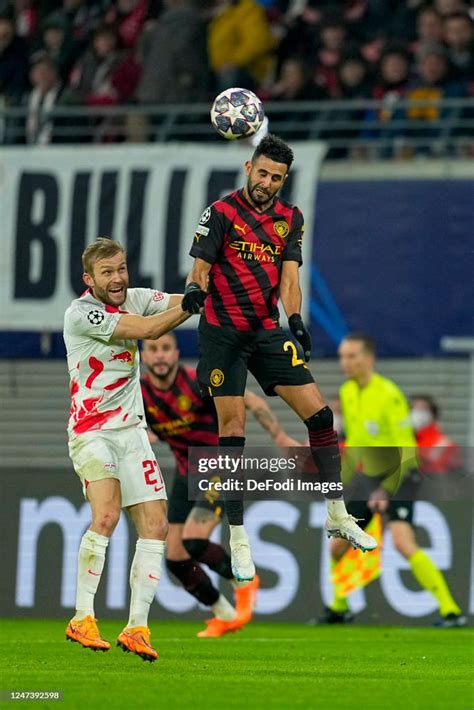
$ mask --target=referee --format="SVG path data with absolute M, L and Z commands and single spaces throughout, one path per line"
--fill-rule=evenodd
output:
M 343 477 L 345 484 L 355 470 L 365 474 L 361 480 L 369 488 L 368 500 L 348 502 L 348 509 L 366 528 L 374 512 L 385 514 L 388 519 L 388 526 L 395 548 L 408 561 L 412 574 L 419 584 L 437 599 L 440 617 L 436 625 L 444 627 L 457 627 L 466 625 L 467 621 L 453 597 L 442 573 L 427 554 L 417 543 L 413 523 L 414 500 L 417 489 L 416 441 L 411 422 L 409 407 L 404 395 L 396 384 L 375 371 L 376 344 L 372 338 L 360 331 L 346 336 L 339 346 L 339 357 L 342 370 L 348 378 L 339 390 L 346 438 L 344 453 Z M 353 619 L 346 597 L 335 595 L 331 607 L 327 608 L 321 621 L 325 623 L 344 623 Z M 330 553 L 334 567 L 349 548 L 344 540 L 332 540 Z M 383 470 L 385 475 L 377 476 Z

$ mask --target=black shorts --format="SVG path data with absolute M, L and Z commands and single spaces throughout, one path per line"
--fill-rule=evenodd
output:
M 409 501 L 390 500 L 388 511 L 388 517 L 391 522 L 407 522 L 413 525 L 413 515 L 414 501 Z M 347 504 L 348 513 L 358 519 L 360 527 L 364 529 L 369 523 L 373 515 L 373 513 L 368 506 L 366 501 L 352 501 Z
M 203 499 L 198 501 L 188 500 L 188 483 L 187 478 L 176 473 L 168 500 L 168 520 L 170 524 L 184 524 L 189 514 L 194 507 L 203 508 L 211 511 L 218 517 L 222 516 L 223 506 L 219 493 L 213 490 L 203 494 Z
M 274 387 L 278 385 L 302 385 L 314 382 L 313 378 L 295 343 L 282 328 L 246 332 L 238 331 L 232 328 L 212 326 L 201 316 L 199 327 L 199 347 L 200 357 L 198 367 L 198 377 L 202 385 L 208 387 L 212 396 L 244 396 L 248 370 L 252 373 L 265 393 L 270 396 L 275 395 Z

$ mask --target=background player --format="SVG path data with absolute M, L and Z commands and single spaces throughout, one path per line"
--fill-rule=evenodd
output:
M 195 503 L 188 499 L 188 447 L 200 445 L 218 446 L 217 417 L 213 399 L 202 395 L 195 370 L 179 363 L 180 355 L 175 335 L 169 332 L 158 340 L 144 340 L 141 356 L 147 370 L 141 381 L 147 423 L 155 436 L 169 444 L 176 461 L 176 473 L 170 495 L 168 512 L 169 530 L 167 539 L 166 562 L 168 568 L 181 582 L 185 589 L 203 604 L 212 608 L 215 617 L 208 622 L 206 630 L 199 632 L 198 637 L 220 636 L 241 627 L 251 619 L 258 583 L 257 576 L 251 583 L 237 583 L 232 574 L 230 557 L 222 546 L 209 541 L 209 537 L 221 518 L 222 502 L 215 491 L 208 493 L 206 499 Z M 246 389 L 244 396 L 245 407 L 252 412 L 263 428 L 268 431 L 277 446 L 291 445 L 294 441 L 285 435 L 276 417 L 262 398 Z M 235 584 L 236 608 L 215 588 L 199 562 L 203 563 L 223 577 Z
M 374 371 L 376 351 L 375 341 L 363 332 L 346 335 L 339 347 L 339 357 L 342 370 L 348 379 L 339 390 L 346 438 L 344 455 L 353 459 L 344 470 L 353 471 L 359 465 L 363 474 L 370 475 L 372 470 L 380 472 L 380 451 L 389 456 L 398 451 L 398 447 L 404 448 L 409 454 L 399 462 L 398 470 L 383 480 L 376 479 L 367 503 L 355 501 L 348 504 L 348 510 L 366 526 L 375 511 L 388 514 L 388 526 L 396 549 L 409 563 L 413 575 L 420 585 L 432 593 L 438 602 L 441 617 L 438 625 L 448 627 L 466 625 L 466 619 L 451 594 L 443 575 L 426 553 L 417 545 L 413 523 L 413 500 L 402 499 L 405 490 L 410 487 L 409 472 L 416 464 L 414 456 L 416 442 L 410 419 L 409 407 L 403 394 L 394 382 Z M 322 620 L 329 623 L 336 623 L 351 620 L 347 598 L 336 595 L 331 607 L 327 609 Z M 345 540 L 332 540 L 331 553 L 333 565 L 344 555 L 349 546 Z M 407 480 L 403 483 L 398 475 L 402 477 L 407 472 Z M 392 498 L 402 483 L 396 500 Z
M 147 624 L 149 609 L 158 584 L 167 530 L 165 485 L 158 465 L 148 440 L 139 380 L 138 338 L 156 338 L 187 319 L 180 306 L 181 297 L 149 289 L 129 289 L 126 255 L 119 243 L 101 237 L 83 252 L 84 280 L 89 289 L 72 303 L 65 313 L 64 333 L 71 384 L 71 410 L 68 429 L 70 456 L 92 510 L 92 522 L 81 541 L 78 559 L 76 611 L 66 630 L 66 637 L 94 650 L 108 651 L 110 644 L 101 638 L 94 616 L 94 599 L 103 570 L 108 543 L 120 516 L 121 507 L 126 509 L 136 527 L 138 538 L 130 575 L 131 593 L 130 614 L 127 626 L 118 637 L 118 645 L 151 661 L 157 659 L 157 652 L 151 646 Z
M 214 396 L 219 428 L 219 446 L 243 449 L 245 442 L 245 407 L 243 398 L 248 370 L 252 372 L 267 395 L 280 395 L 307 426 L 310 444 L 321 478 L 329 483 L 327 532 L 331 536 L 342 536 L 359 548 L 374 549 L 376 541 L 361 530 L 347 513 L 340 491 L 340 457 L 331 409 L 325 403 L 306 364 L 311 354 L 311 339 L 301 317 L 301 296 L 298 269 L 302 262 L 301 250 L 304 227 L 301 211 L 277 196 L 286 180 L 293 160 L 292 150 L 278 137 L 268 134 L 258 145 L 251 159 L 245 163 L 247 182 L 244 188 L 226 196 L 206 209 L 201 217 L 190 253 L 196 259 L 188 277 L 182 308 L 196 314 L 205 305 L 199 326 L 200 348 L 199 376 Z M 255 574 L 248 537 L 243 524 L 243 500 L 224 500 L 229 522 L 233 574 L 238 580 L 251 580 Z M 295 344 L 279 325 L 278 296 L 287 315 L 290 329 L 303 348 L 304 359 L 300 357 Z

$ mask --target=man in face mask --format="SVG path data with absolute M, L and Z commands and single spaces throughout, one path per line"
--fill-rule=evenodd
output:
M 411 409 L 410 416 L 419 449 L 419 457 L 420 469 L 421 473 L 438 474 L 447 473 L 462 469 L 462 457 L 459 445 L 444 433 L 439 423 L 439 407 L 433 397 L 421 393 L 410 397 L 410 405 Z

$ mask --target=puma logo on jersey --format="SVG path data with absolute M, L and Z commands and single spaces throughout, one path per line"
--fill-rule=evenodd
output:
M 234 223 L 233 227 L 234 225 L 235 230 L 241 232 L 245 237 L 246 233 L 247 225 L 245 224 L 242 226 L 239 225 Z

